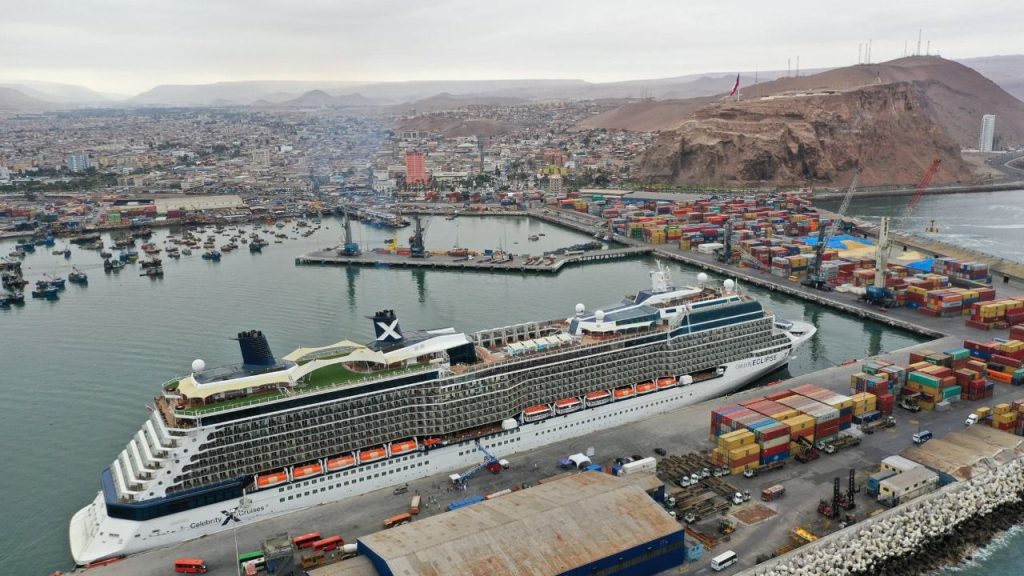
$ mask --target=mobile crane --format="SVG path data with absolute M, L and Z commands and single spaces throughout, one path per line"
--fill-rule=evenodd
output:
M 461 474 L 452 474 L 449 477 L 453 485 L 461 485 L 471 477 L 485 468 L 492 469 L 495 467 L 500 470 L 500 466 L 499 459 L 482 445 L 479 440 L 476 440 L 476 445 L 478 449 L 484 453 L 485 457 L 483 462 L 466 471 Z

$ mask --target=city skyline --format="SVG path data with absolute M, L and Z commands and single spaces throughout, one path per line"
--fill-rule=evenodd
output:
M 287 80 L 377 82 L 422 80 L 573 79 L 600 82 L 672 77 L 705 72 L 783 70 L 800 60 L 801 70 L 856 64 L 859 50 L 871 40 L 872 61 L 878 62 L 917 52 L 918 29 L 923 29 L 920 51 L 956 58 L 1022 53 L 1017 25 L 1024 11 L 1015 1 L 999 0 L 979 7 L 954 2 L 909 2 L 896 5 L 872 0 L 823 12 L 820 5 L 802 0 L 764 5 L 736 1 L 707 6 L 658 1 L 622 9 L 620 4 L 600 1 L 549 4 L 530 0 L 509 4 L 480 4 L 463 0 L 443 0 L 428 4 L 396 0 L 377 2 L 358 0 L 335 4 L 318 0 L 299 0 L 286 6 L 270 1 L 209 3 L 192 0 L 170 3 L 105 0 L 86 3 L 26 2 L 17 0 L 0 26 L 6 47 L 0 53 L 0 80 L 57 82 L 81 85 L 102 92 L 130 96 L 163 84 L 192 84 L 252 80 Z

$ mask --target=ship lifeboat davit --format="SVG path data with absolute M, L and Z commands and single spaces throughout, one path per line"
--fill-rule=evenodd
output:
M 662 390 L 677 386 L 679 381 L 674 377 L 664 377 L 658 379 L 657 384 L 658 389 Z
M 327 469 L 332 472 L 349 468 L 355 466 L 356 460 L 354 456 L 350 454 L 346 454 L 338 457 L 328 459 L 327 464 Z
M 419 445 L 415 439 L 411 440 L 401 441 L 392 443 L 390 447 L 391 455 L 396 456 L 408 453 L 419 449 Z
M 323 464 L 318 463 L 311 464 L 293 467 L 292 474 L 293 480 L 297 481 L 321 475 L 324 471 Z
M 358 459 L 360 464 L 364 464 L 387 458 L 387 450 L 383 447 L 376 447 L 359 451 L 359 455 Z
M 554 406 L 556 414 L 565 414 L 573 412 L 580 409 L 583 405 L 581 399 L 574 397 L 571 398 L 563 399 L 556 401 Z
M 611 399 L 611 392 L 607 390 L 599 390 L 601 391 L 590 392 L 585 395 L 585 400 L 588 407 L 599 406 L 608 403 Z
M 288 474 L 282 471 L 283 472 L 275 472 L 267 474 L 259 475 L 257 477 L 256 483 L 258 488 L 267 488 L 286 483 L 288 480 Z
M 615 400 L 623 400 L 632 397 L 635 393 L 634 389 L 630 386 L 620 388 L 614 390 L 613 395 Z
M 544 404 L 542 405 L 537 405 L 526 408 L 523 412 L 523 418 L 524 422 L 532 422 L 542 420 L 551 416 L 551 409 L 548 405 Z

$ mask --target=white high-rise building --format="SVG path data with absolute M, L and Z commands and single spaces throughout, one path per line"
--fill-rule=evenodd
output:
M 996 116 L 991 114 L 987 114 L 982 117 L 982 122 L 979 143 L 979 151 L 984 152 L 992 152 L 993 148 L 994 128 Z
M 84 171 L 93 166 L 91 159 L 88 154 L 82 153 L 75 153 L 67 155 L 66 162 L 68 170 L 75 173 Z

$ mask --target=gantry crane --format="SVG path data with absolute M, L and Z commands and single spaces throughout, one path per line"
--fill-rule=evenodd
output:
M 859 168 L 854 173 L 851 183 L 832 222 L 829 226 L 820 226 L 815 253 L 815 259 L 812 270 L 801 284 L 815 289 L 825 291 L 831 291 L 832 287 L 821 273 L 824 251 L 833 238 L 840 224 L 848 209 L 859 178 Z
M 891 227 L 891 217 L 885 216 L 880 219 L 876 251 L 876 265 L 873 285 L 867 288 L 865 299 L 875 304 L 888 305 L 894 301 L 892 295 L 885 285 L 885 279 L 891 245 L 890 237 Z M 941 159 L 935 158 L 917 186 L 913 195 L 902 213 L 902 219 L 905 224 L 911 215 L 916 205 L 918 204 L 941 165 Z

